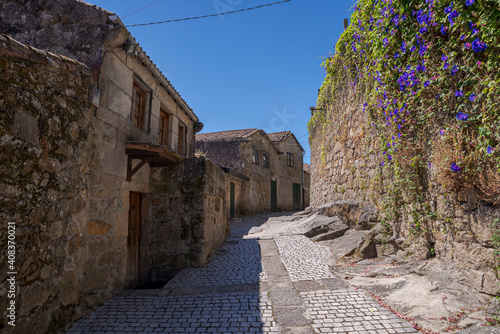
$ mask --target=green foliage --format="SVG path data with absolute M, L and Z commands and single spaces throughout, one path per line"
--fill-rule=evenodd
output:
M 328 112 L 314 114 L 309 122 L 310 142 L 320 137 L 332 117 L 331 113 L 339 105 L 344 89 L 350 89 L 361 102 L 358 110 L 370 121 L 371 131 L 368 135 L 377 140 L 379 147 L 378 157 L 383 168 L 382 209 L 387 221 L 399 221 L 403 212 L 409 212 L 412 220 L 409 228 L 412 235 L 418 236 L 427 229 L 428 221 L 437 218 L 429 204 L 431 180 L 435 180 L 451 193 L 470 192 L 472 200 L 500 204 L 500 70 L 500 9 L 496 0 L 476 0 L 468 6 L 464 0 L 359 0 L 352 16 L 350 25 L 339 38 L 334 53 L 323 61 L 327 74 L 317 101 L 317 108 L 325 108 Z

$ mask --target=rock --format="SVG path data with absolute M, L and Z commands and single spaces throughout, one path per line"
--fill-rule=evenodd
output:
M 318 216 L 307 225 L 308 231 L 304 233 L 305 236 L 315 241 L 329 240 L 337 238 L 342 236 L 349 228 L 349 226 L 345 224 L 337 217 L 330 217 Z
M 329 247 L 333 254 L 333 258 L 330 262 L 340 258 L 353 255 L 358 248 L 362 245 L 366 237 L 367 233 L 366 231 L 348 230 L 343 236 L 333 240 L 319 241 L 324 246 Z
M 376 231 L 372 230 L 366 237 L 363 242 L 361 246 L 356 250 L 355 255 L 356 255 L 361 258 L 365 259 L 372 258 L 376 258 L 377 256 L 377 250 L 376 243 L 374 239 L 376 235 Z
M 348 200 L 342 200 L 340 201 L 332 202 L 319 207 L 313 212 L 316 214 L 332 217 L 337 216 L 348 225 L 352 228 L 359 229 L 371 229 L 375 224 L 377 220 L 378 214 L 377 210 L 370 205 L 360 201 Z
M 476 326 L 466 329 L 452 332 L 458 334 L 495 334 L 500 333 L 500 327 L 494 326 L 496 327 L 486 326 Z

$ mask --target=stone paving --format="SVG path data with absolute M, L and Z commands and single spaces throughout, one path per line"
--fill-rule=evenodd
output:
M 313 242 L 303 235 L 295 235 L 293 236 L 279 236 L 274 238 L 279 250 L 280 257 L 287 270 L 292 282 L 304 280 L 317 280 L 325 278 L 333 278 L 334 276 L 330 271 L 325 262 L 332 257 L 331 251 L 327 248 Z
M 314 291 L 301 293 L 301 296 L 313 321 L 312 327 L 319 333 L 357 333 L 361 334 L 376 333 L 380 334 L 395 333 L 414 333 L 416 332 L 410 324 L 404 320 L 398 317 L 379 304 L 371 297 L 364 292 L 357 290 L 346 290 L 333 291 L 325 290 Z
M 261 241 L 251 235 L 269 227 L 265 216 L 260 215 L 233 221 L 231 225 L 231 237 L 215 255 L 205 268 L 185 268 L 161 290 L 127 290 L 115 297 L 91 314 L 84 317 L 69 330 L 70 334 L 125 333 L 281 333 L 302 334 L 327 333 L 362 334 L 417 333 L 410 324 L 394 315 L 361 290 L 356 290 L 330 273 L 325 261 L 332 256 L 330 250 L 301 235 L 274 236 Z
M 247 239 L 236 239 L 232 238 L 226 242 L 208 264 L 203 268 L 187 268 L 182 271 L 167 284 L 167 287 L 190 286 L 207 286 L 237 284 L 254 283 L 258 283 L 261 279 L 264 280 L 265 276 L 262 270 L 261 262 L 259 252 L 259 246 L 257 240 Z

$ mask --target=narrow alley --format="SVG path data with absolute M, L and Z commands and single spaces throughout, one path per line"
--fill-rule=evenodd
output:
M 161 289 L 143 290 L 127 290 L 115 297 L 91 314 L 84 317 L 69 330 L 69 334 L 114 333 L 266 333 L 339 333 L 362 334 L 416 333 L 412 326 L 380 305 L 364 291 L 354 288 L 332 275 L 325 261 L 332 255 L 329 249 L 311 241 L 302 235 L 274 231 L 267 222 L 269 218 L 278 219 L 277 214 L 252 216 L 231 221 L 231 236 L 204 268 L 185 268 Z

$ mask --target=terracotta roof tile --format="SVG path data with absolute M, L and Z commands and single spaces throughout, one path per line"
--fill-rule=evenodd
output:
M 283 131 L 279 132 L 271 133 L 267 134 L 269 138 L 272 142 L 280 142 L 284 140 L 290 136 L 292 134 L 291 131 Z
M 196 141 L 212 141 L 232 139 L 242 139 L 247 138 L 260 130 L 258 129 L 241 129 L 239 130 L 231 130 L 216 132 L 206 133 L 202 133 L 196 134 Z
M 311 166 L 310 164 L 304 163 L 303 166 L 304 171 L 310 174 L 311 172 Z

